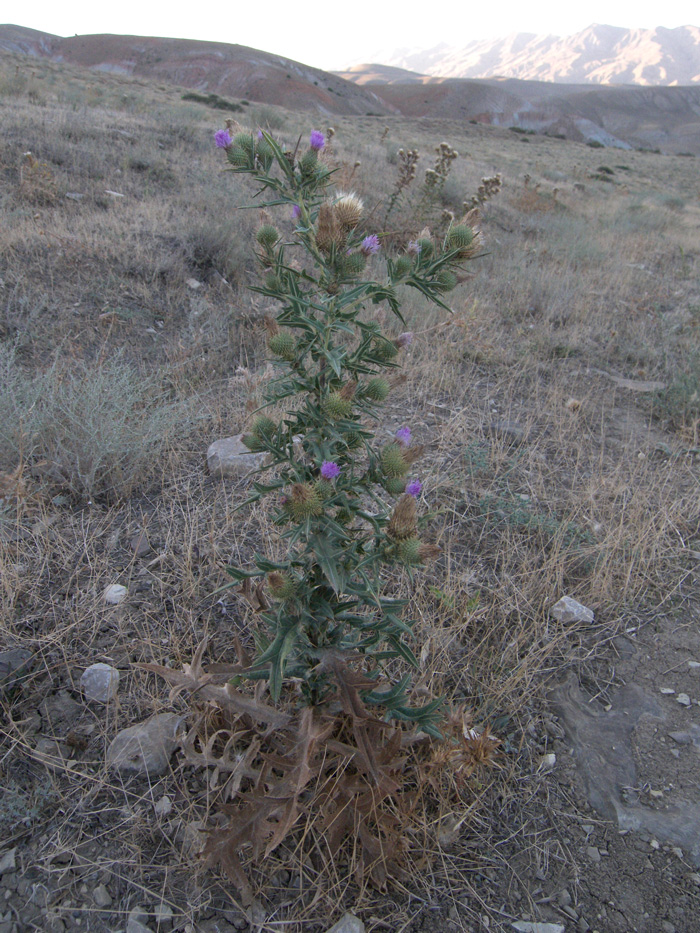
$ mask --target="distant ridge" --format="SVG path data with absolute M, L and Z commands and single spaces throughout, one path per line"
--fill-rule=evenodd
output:
M 690 25 L 674 28 L 632 29 L 594 24 L 578 33 L 564 37 L 526 33 L 518 33 L 494 40 L 470 42 L 462 46 L 442 43 L 432 48 L 393 49 L 374 57 L 383 65 L 446 78 L 478 78 L 501 77 L 574 84 L 692 85 L 700 82 L 700 28 Z
M 222 95 L 276 104 L 294 110 L 308 110 L 330 115 L 374 114 L 381 115 L 393 112 L 393 108 L 378 98 L 375 94 L 337 76 L 274 54 L 238 45 L 216 42 L 149 37 L 109 35 L 85 35 L 64 38 L 15 25 L 0 25 L 0 51 L 49 58 L 56 61 L 158 81 Z

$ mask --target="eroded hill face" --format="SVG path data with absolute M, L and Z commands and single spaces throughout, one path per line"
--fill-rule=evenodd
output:
M 379 115 L 392 112 L 392 108 L 373 93 L 339 77 L 282 57 L 242 46 L 223 43 L 136 36 L 92 35 L 63 38 L 21 27 L 0 25 L 0 50 L 50 58 L 55 61 L 85 66 L 98 70 L 156 80 L 202 91 L 279 105 L 295 110 L 309 110 L 327 114 L 349 115 L 373 113 Z

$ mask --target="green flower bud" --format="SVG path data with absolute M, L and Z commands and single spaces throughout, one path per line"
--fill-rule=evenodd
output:
M 269 438 L 277 432 L 277 424 L 270 418 L 264 415 L 258 415 L 253 422 L 252 433 L 258 438 Z
M 398 477 L 385 477 L 382 483 L 384 489 L 391 495 L 396 497 L 401 496 L 405 492 L 406 484 L 405 476 Z
M 284 331 L 281 331 L 271 336 L 268 341 L 269 348 L 273 354 L 289 362 L 295 361 L 296 353 L 296 341 L 291 333 Z
M 226 158 L 235 168 L 246 168 L 249 166 L 250 160 L 245 150 L 238 146 L 232 146 L 226 149 Z
M 331 420 L 339 420 L 348 416 L 352 410 L 352 400 L 343 397 L 339 392 L 332 392 L 323 400 L 322 407 L 324 414 Z
M 264 224 L 256 231 L 256 239 L 258 243 L 266 249 L 272 249 L 279 239 L 279 234 L 276 228 L 270 224 Z
M 322 500 L 326 500 L 332 496 L 335 490 L 333 484 L 327 480 L 321 479 L 314 484 L 314 488 Z
M 405 475 L 408 472 L 409 466 L 404 456 L 404 450 L 400 444 L 392 443 L 387 446 L 381 451 L 380 458 L 380 463 L 381 469 L 385 476 L 390 477 L 397 477 Z
M 281 290 L 282 286 L 282 282 L 275 272 L 271 271 L 268 271 L 264 279 L 264 285 L 268 290 L 277 292 Z
M 398 545 L 398 556 L 402 563 L 410 566 L 420 564 L 422 560 L 420 551 L 421 547 L 421 543 L 419 539 L 415 537 L 411 537 L 400 541 Z
M 293 485 L 290 498 L 288 502 L 289 510 L 292 516 L 296 521 L 301 522 L 312 516 L 319 516 L 322 512 L 322 501 L 317 491 L 314 487 L 304 484 L 297 483 Z
M 367 398 L 377 402 L 381 402 L 385 400 L 389 393 L 391 388 L 389 382 L 385 379 L 381 377 L 377 377 L 372 379 L 366 384 L 364 393 Z
M 252 452 L 259 452 L 265 450 L 259 438 L 254 434 L 246 434 L 241 437 L 241 442 Z
M 436 275 L 434 284 L 437 289 L 442 292 L 448 292 L 454 289 L 458 283 L 457 277 L 451 270 L 443 268 Z
M 267 580 L 271 596 L 276 599 L 286 601 L 294 598 L 296 594 L 296 585 L 295 581 L 285 574 L 277 572 L 273 572 L 267 575 Z
M 419 254 L 421 259 L 426 260 L 432 257 L 434 250 L 433 242 L 430 238 L 424 237 L 426 238 L 421 238 L 417 241 L 417 245 L 419 248 Z
M 341 273 L 348 278 L 353 278 L 361 275 L 365 268 L 366 264 L 366 257 L 360 252 L 356 252 L 342 258 L 339 264 Z
M 299 161 L 299 169 L 302 175 L 308 177 L 312 175 L 317 167 L 318 160 L 316 150 L 310 149 L 303 155 Z
M 474 236 L 472 229 L 466 225 L 462 224 L 452 227 L 448 234 L 447 241 L 448 249 L 464 249 L 469 247 L 472 243 Z
M 406 256 L 401 256 L 395 261 L 393 273 L 395 279 L 403 279 L 409 274 L 412 268 L 412 261 L 410 257 Z
M 392 342 L 385 339 L 380 339 L 375 342 L 373 349 L 373 355 L 383 361 L 388 362 L 394 359 L 398 353 L 398 349 Z
M 233 140 L 233 146 L 238 147 L 246 153 L 248 157 L 252 159 L 255 148 L 255 142 L 251 133 L 238 133 Z

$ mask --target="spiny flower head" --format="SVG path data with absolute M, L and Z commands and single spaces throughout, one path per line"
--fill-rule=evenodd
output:
M 323 133 L 319 131 L 315 130 L 310 133 L 310 148 L 318 152 L 323 149 L 325 145 L 325 138 Z
M 307 518 L 320 515 L 322 511 L 322 502 L 317 490 L 306 484 L 296 483 L 291 486 L 291 494 L 287 505 L 294 519 L 298 521 L 303 521 Z
M 353 193 L 340 193 L 334 205 L 337 217 L 342 226 L 349 230 L 354 229 L 358 224 L 361 218 L 363 211 L 363 201 Z
M 375 234 L 371 234 L 364 238 L 360 247 L 362 252 L 366 255 L 374 255 L 380 250 L 380 242 L 378 236 Z
M 395 435 L 396 439 L 404 446 L 408 447 L 411 442 L 411 429 L 408 425 L 398 429 Z
M 340 474 L 341 470 L 340 466 L 336 463 L 332 461 L 323 461 L 320 472 L 322 477 L 327 480 L 335 479 Z
M 421 493 L 422 489 L 422 483 L 418 480 L 412 480 L 406 485 L 405 490 L 406 494 L 413 497 L 417 497 Z
M 215 143 L 218 148 L 228 148 L 232 143 L 232 139 L 227 130 L 220 130 L 215 133 L 214 137 Z
M 390 537 L 396 540 L 402 540 L 416 536 L 417 526 L 417 514 L 415 497 L 403 494 L 400 498 L 393 511 L 388 524 L 387 532 Z

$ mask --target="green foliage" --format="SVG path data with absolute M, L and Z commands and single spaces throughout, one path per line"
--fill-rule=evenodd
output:
M 330 656 L 360 663 L 367 687 L 359 692 L 367 703 L 390 674 L 385 665 L 394 658 L 415 666 L 416 658 L 406 642 L 412 625 L 402 617 L 406 601 L 385 595 L 381 568 L 394 563 L 411 569 L 436 556 L 438 548 L 419 539 L 415 497 L 404 493 L 407 474 L 422 450 L 410 443 L 410 430 L 404 429 L 392 444 L 377 445 L 371 425 L 381 419 L 381 406 L 392 388 L 385 371 L 396 369 L 400 351 L 410 340 L 408 333 L 392 341 L 368 312 L 375 305 L 385 305 L 403 322 L 397 283 L 414 289 L 435 305 L 447 310 L 443 295 L 457 285 L 457 274 L 474 252 L 476 233 L 462 224 L 437 241 L 427 237 L 385 258 L 376 232 L 361 230 L 362 203 L 352 196 L 334 194 L 330 171 L 320 155 L 324 141 L 320 133 L 312 133 L 310 146 L 292 152 L 267 133 L 239 132 L 224 149 L 231 171 L 250 175 L 257 187 L 256 206 L 296 217 L 293 232 L 281 235 L 267 219 L 256 233 L 256 252 L 262 268 L 262 283 L 252 289 L 277 303 L 277 317 L 266 319 L 269 349 L 277 374 L 265 390 L 263 408 L 280 405 L 287 411 L 280 424 L 259 413 L 244 440 L 249 449 L 268 453 L 275 479 L 256 483 L 248 504 L 270 495 L 278 497 L 273 517 L 288 548 L 283 561 L 256 555 L 254 570 L 228 569 L 236 585 L 258 577 L 267 587 L 258 652 L 247 676 L 268 678 L 273 699 L 278 700 L 284 690 L 295 690 L 303 705 L 317 705 L 334 696 L 339 687 Z M 436 734 L 437 704 L 414 708 L 410 700 L 410 680 L 406 676 L 391 691 L 391 705 L 385 704 L 386 716 L 413 721 Z M 457 156 L 445 143 L 438 151 L 446 166 Z M 379 279 L 369 277 L 383 259 L 386 271 Z M 385 494 L 399 498 L 392 509 Z

